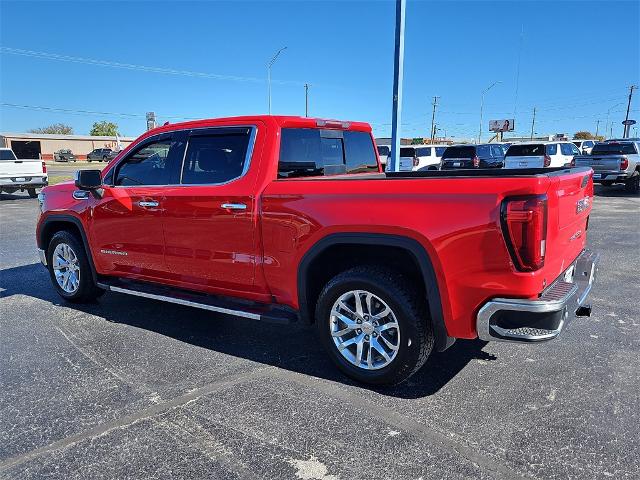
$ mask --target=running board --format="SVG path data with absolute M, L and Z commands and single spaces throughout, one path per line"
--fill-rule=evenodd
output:
M 190 291 L 158 284 L 114 278 L 103 278 L 98 283 L 99 287 L 109 291 L 115 292 L 172 303 L 229 315 L 274 323 L 287 324 L 297 321 L 297 313 L 291 308 L 280 305 L 265 304 L 231 297 L 225 297 Z

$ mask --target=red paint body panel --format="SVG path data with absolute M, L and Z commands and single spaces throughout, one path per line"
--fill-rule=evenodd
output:
M 301 259 L 318 240 L 335 233 L 357 232 L 400 235 L 421 243 L 431 260 L 437 279 L 448 336 L 475 339 L 475 315 L 484 302 L 495 297 L 534 298 L 561 274 L 586 246 L 586 225 L 591 206 L 577 213 L 576 202 L 593 194 L 591 177 L 585 183 L 585 173 L 573 170 L 556 175 L 508 177 L 442 177 L 389 179 L 380 174 L 343 175 L 332 177 L 277 180 L 280 131 L 281 127 L 316 128 L 316 118 L 258 116 L 198 121 L 166 126 L 146 133 L 111 162 L 103 172 L 107 172 L 137 144 L 151 135 L 176 130 L 221 126 L 256 125 L 257 134 L 249 171 L 244 177 L 223 185 L 132 188 L 106 188 L 104 199 L 72 200 L 73 184 L 47 187 L 43 218 L 52 213 L 69 213 L 80 219 L 86 230 L 98 274 L 144 279 L 190 289 L 298 307 L 298 269 Z M 536 272 L 518 272 L 513 265 L 501 228 L 501 204 L 506 197 L 545 194 L 549 198 L 545 266 Z M 149 197 L 161 202 L 157 210 L 137 212 L 135 201 Z M 107 258 L 99 252 L 103 249 L 128 249 L 132 258 Z M 348 127 L 330 124 L 321 128 L 342 128 L 370 132 L 369 124 L 350 121 Z M 245 203 L 248 208 L 240 213 L 222 209 L 221 203 Z

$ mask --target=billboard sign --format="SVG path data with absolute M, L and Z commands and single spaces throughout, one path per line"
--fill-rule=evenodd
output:
M 498 132 L 513 131 L 515 126 L 515 119 L 506 119 L 502 120 L 489 120 L 489 130 L 494 132 Z

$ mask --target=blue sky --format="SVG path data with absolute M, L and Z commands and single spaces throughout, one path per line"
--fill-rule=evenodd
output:
M 395 2 L 391 1 L 357 2 L 302 1 L 294 2 L 94 2 L 52 2 L 1 1 L 0 6 L 0 99 L 3 104 L 22 105 L 27 108 L 0 105 L 0 131 L 19 132 L 57 122 L 69 123 L 80 134 L 86 134 L 95 120 L 115 121 L 124 135 L 136 136 L 145 130 L 144 112 L 155 111 L 161 121 L 267 112 L 266 63 L 281 46 L 288 46 L 273 67 L 273 114 L 304 115 L 304 83 L 310 83 L 310 112 L 312 116 L 369 121 L 379 137 L 390 134 Z M 436 123 L 453 138 L 473 138 L 478 132 L 480 92 L 494 81 L 501 80 L 485 97 L 484 132 L 489 119 L 516 118 L 516 133 L 529 134 L 533 106 L 537 107 L 536 132 L 543 134 L 595 129 L 599 118 L 602 133 L 609 108 L 615 136 L 621 134 L 629 84 L 640 84 L 639 1 L 527 1 L 513 2 L 407 1 L 402 137 L 429 136 L 432 96 L 440 96 Z M 150 71 L 136 66 L 204 73 L 208 75 L 172 74 Z M 640 117 L 640 93 L 636 92 L 631 118 Z M 131 64 L 137 67 L 117 68 L 113 63 Z M 54 60 L 52 54 L 64 57 L 75 61 Z M 111 66 L 99 66 L 85 59 L 103 62 Z

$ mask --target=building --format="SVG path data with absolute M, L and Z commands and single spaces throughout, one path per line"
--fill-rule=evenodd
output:
M 116 149 L 117 138 L 109 136 L 98 136 L 51 134 L 19 133 L 0 133 L 0 147 L 11 148 L 19 159 L 34 159 L 53 160 L 55 152 L 62 149 L 69 149 L 80 160 L 86 159 L 87 154 L 98 148 L 107 148 Z M 119 137 L 120 143 L 123 149 L 134 141 L 135 137 Z

